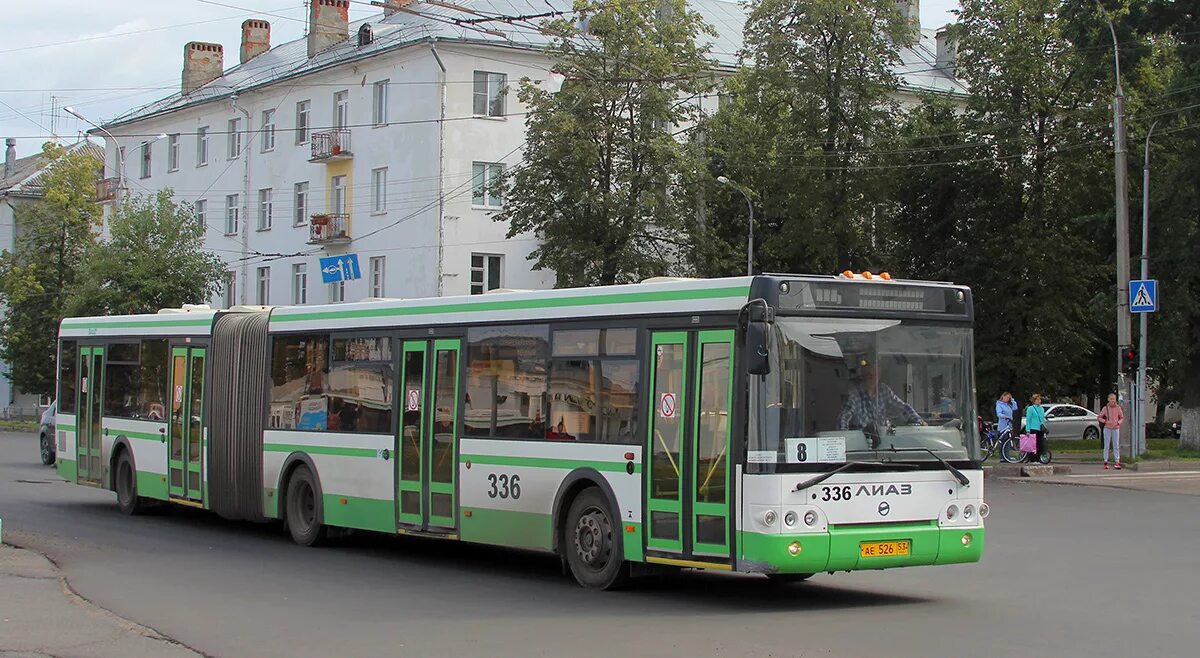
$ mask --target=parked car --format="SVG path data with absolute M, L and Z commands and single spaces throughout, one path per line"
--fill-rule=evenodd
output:
M 42 463 L 46 465 L 51 465 L 55 463 L 56 435 L 56 400 L 46 410 L 41 416 L 39 438 L 41 458 Z
M 1046 412 L 1046 438 L 1051 439 L 1073 439 L 1096 440 L 1101 436 L 1101 425 L 1098 419 L 1098 414 L 1087 409 L 1073 404 L 1056 404 L 1052 403 L 1041 405 Z M 1022 417 L 1022 430 L 1026 426 Z

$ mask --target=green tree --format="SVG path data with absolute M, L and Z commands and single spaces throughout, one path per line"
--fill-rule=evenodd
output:
M 686 244 L 685 233 L 695 214 L 692 188 L 699 160 L 673 133 L 673 128 L 697 120 L 697 106 L 688 100 L 707 90 L 712 63 L 695 39 L 710 30 L 684 0 L 577 2 L 577 17 L 588 26 L 585 34 L 570 20 L 551 21 L 546 27 L 555 37 L 549 50 L 554 70 L 567 78 L 560 91 L 552 92 L 523 80 L 518 97 L 528 108 L 524 163 L 506 175 L 502 184 L 505 205 L 494 219 L 508 223 L 508 237 L 532 232 L 541 241 L 530 257 L 536 269 L 552 268 L 561 287 L 622 283 L 668 272 Z
M 1085 75 L 1080 50 L 1066 36 L 1060 0 L 963 0 L 957 30 L 960 37 L 957 71 L 972 90 L 964 119 L 969 141 L 985 146 L 980 159 L 972 159 L 960 202 L 973 239 L 959 278 L 976 287 L 977 349 L 982 390 L 989 395 L 1002 389 L 1063 395 L 1089 388 L 1084 378 L 1098 345 L 1107 340 L 1093 334 L 1091 306 L 1116 292 L 1106 287 L 1109 250 L 1097 249 L 1085 238 L 1090 227 L 1111 225 L 1111 159 L 1107 140 L 1106 81 Z
M 17 206 L 15 220 L 18 227 L 13 251 L 0 254 L 0 303 L 7 309 L 0 321 L 0 357 L 11 366 L 9 378 L 18 390 L 44 396 L 53 395 L 56 375 L 56 344 L 58 327 L 63 317 L 67 290 L 75 283 L 84 251 L 93 240 L 93 231 L 100 219 L 99 207 L 94 204 L 96 159 L 82 151 L 69 151 L 48 142 L 42 152 L 50 166 L 42 181 L 42 198 Z
M 203 249 L 204 227 L 197 222 L 192 206 L 174 204 L 171 190 L 162 190 L 152 197 L 140 196 L 126 201 L 109 222 L 110 239 L 92 244 L 86 251 L 76 281 L 67 300 L 67 311 L 73 316 L 149 313 L 186 304 L 205 304 L 219 289 L 225 266 L 219 258 Z
M 1200 67 L 1200 14 L 1192 3 L 1151 0 L 1143 28 L 1170 44 L 1175 64 L 1170 67 L 1171 78 L 1164 93 L 1151 104 L 1150 116 L 1159 121 L 1153 140 L 1154 157 L 1151 180 L 1150 258 L 1152 276 L 1160 279 L 1160 311 L 1151 317 L 1148 358 L 1157 382 L 1168 400 L 1178 400 L 1183 411 L 1181 447 L 1200 451 L 1200 270 L 1195 263 L 1200 250 Z
M 751 0 L 744 32 L 743 66 L 727 84 L 727 101 L 703 129 L 712 179 L 723 174 L 755 192 L 761 250 L 755 255 L 759 270 L 830 271 L 871 265 L 873 229 L 880 206 L 888 201 L 891 185 L 878 167 L 877 151 L 886 149 L 893 136 L 898 109 L 894 99 L 898 84 L 894 71 L 900 46 L 913 38 L 911 25 L 902 19 L 892 0 Z M 711 275 L 738 272 L 736 254 L 744 254 L 747 217 L 744 199 L 734 188 L 712 184 L 708 191 L 711 221 L 699 243 L 708 247 L 700 254 L 701 270 Z

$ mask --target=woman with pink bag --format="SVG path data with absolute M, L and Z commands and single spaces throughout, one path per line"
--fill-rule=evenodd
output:
M 1108 458 L 1111 447 L 1115 461 L 1115 469 L 1122 469 L 1120 458 L 1119 433 L 1123 418 L 1123 409 L 1118 403 L 1116 394 L 1110 393 L 1108 397 L 1108 402 L 1098 415 L 1098 419 L 1103 425 L 1103 446 L 1104 470 L 1109 468 Z
M 1029 461 L 1036 463 L 1042 461 L 1042 456 L 1045 451 L 1045 423 L 1046 417 L 1044 408 L 1041 406 L 1042 398 L 1040 394 L 1036 393 L 1031 396 L 1031 403 L 1026 407 L 1025 426 L 1025 431 L 1034 434 L 1036 438 L 1035 447 L 1037 451 L 1030 453 Z

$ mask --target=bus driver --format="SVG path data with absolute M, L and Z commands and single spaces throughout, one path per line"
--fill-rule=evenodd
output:
M 879 382 L 878 366 L 861 357 L 858 362 L 859 368 L 852 388 L 838 418 L 838 430 L 845 430 L 855 428 L 862 429 L 873 447 L 878 447 L 880 441 L 879 430 L 887 426 L 890 418 L 902 418 L 910 424 L 926 424 L 914 408 L 903 400 L 886 384 Z

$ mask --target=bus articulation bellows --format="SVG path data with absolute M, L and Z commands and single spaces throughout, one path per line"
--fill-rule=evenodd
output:
M 405 534 L 556 552 L 583 586 L 606 589 L 656 565 L 761 573 L 780 580 L 801 580 L 819 572 L 972 562 L 982 555 L 986 509 L 974 408 L 971 294 L 965 286 L 842 275 L 835 277 L 780 275 L 704 280 L 662 280 L 619 286 L 295 307 L 184 308 L 143 315 L 65 319 L 60 329 L 57 433 L 58 473 L 69 481 L 115 490 L 121 511 L 133 514 L 158 501 L 208 509 L 227 519 L 282 520 L 295 541 L 312 546 L 341 528 Z

